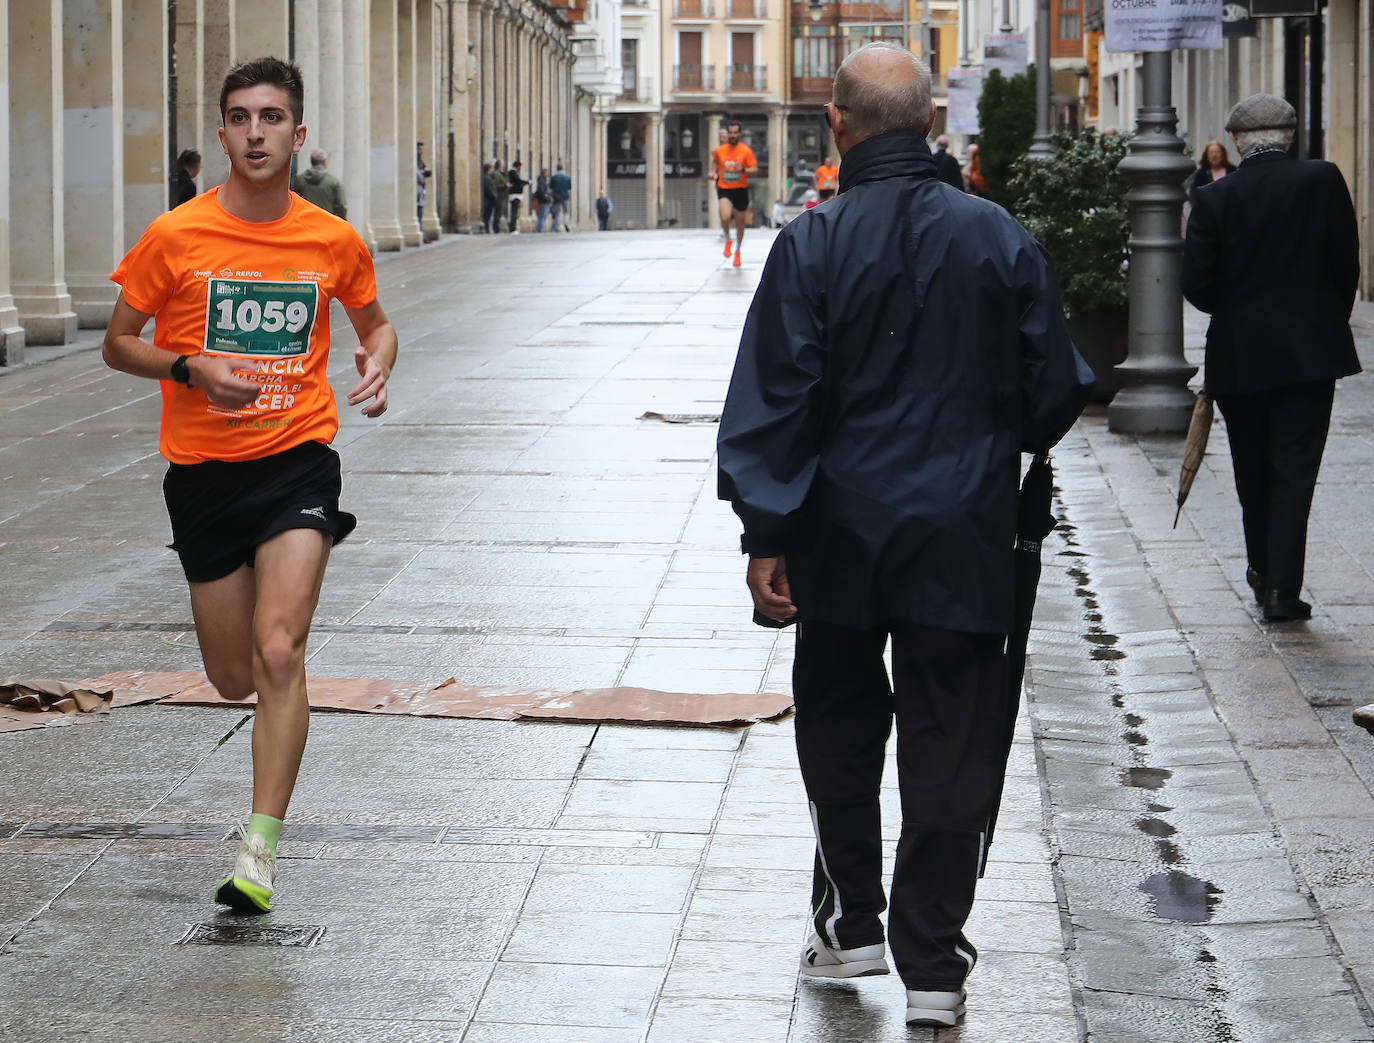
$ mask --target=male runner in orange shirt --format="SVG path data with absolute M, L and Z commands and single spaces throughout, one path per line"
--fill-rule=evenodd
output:
M 186 577 L 205 671 L 221 696 L 236 701 L 258 693 L 253 737 L 253 812 L 231 872 L 216 889 L 217 900 L 244 912 L 267 912 L 273 904 L 277 842 L 304 750 L 309 719 L 304 662 L 305 646 L 331 547 L 353 529 L 357 519 L 339 510 L 340 463 L 330 444 L 338 428 L 336 403 L 327 379 L 330 298 L 340 299 L 360 340 L 353 357 L 361 379 L 347 399 L 371 418 L 388 408 L 387 382 L 397 354 L 397 336 L 378 302 L 372 263 L 366 246 L 349 224 L 289 192 L 291 158 L 305 143 L 302 80 L 296 65 L 265 57 L 231 68 L 222 86 L 220 143 L 232 166 L 227 183 L 156 219 L 110 277 L 123 287 L 104 339 L 104 359 L 113 369 L 161 381 L 163 407 L 159 449 L 170 462 L 164 485 L 174 541 Z M 152 316 L 157 318 L 153 344 L 140 335 Z
M 828 200 L 834 196 L 838 187 L 839 168 L 833 164 L 833 157 L 827 156 L 825 160 L 814 172 L 814 183 L 821 202 Z
M 716 181 L 720 220 L 727 233 L 724 254 L 728 257 L 732 254 L 727 230 L 733 219 L 736 231 L 733 267 L 741 267 L 740 248 L 749 209 L 748 176 L 758 172 L 757 160 L 751 149 L 740 142 L 741 124 L 737 121 L 730 121 L 726 127 L 728 141 L 711 152 L 711 175 Z

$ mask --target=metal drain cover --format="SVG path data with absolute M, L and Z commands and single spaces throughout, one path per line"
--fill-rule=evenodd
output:
M 325 934 L 325 926 L 315 925 L 209 923 L 197 923 L 192 925 L 188 931 L 176 944 L 294 947 L 314 947 Z

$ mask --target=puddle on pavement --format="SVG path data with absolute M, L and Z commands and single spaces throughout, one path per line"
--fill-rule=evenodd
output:
M 1155 916 L 1184 923 L 1201 924 L 1210 921 L 1221 899 L 1222 890 L 1210 882 L 1177 870 L 1150 875 L 1139 886 L 1152 900 Z
M 1155 818 L 1141 818 L 1136 821 L 1137 828 L 1148 835 L 1159 838 L 1169 837 L 1176 834 L 1176 828 L 1164 820 Z
M 1172 776 L 1172 771 L 1168 769 L 1137 766 L 1122 769 L 1120 775 L 1122 785 L 1131 788 L 1139 788 L 1151 790 L 1159 790 Z

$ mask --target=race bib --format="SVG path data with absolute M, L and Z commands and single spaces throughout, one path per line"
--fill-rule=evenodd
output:
M 240 279 L 213 278 L 209 280 L 204 350 L 208 353 L 267 358 L 282 358 L 307 354 L 318 307 L 318 286 L 312 282 L 277 282 Z

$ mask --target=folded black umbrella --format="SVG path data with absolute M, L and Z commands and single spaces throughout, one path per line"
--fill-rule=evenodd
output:
M 983 877 L 1000 807 L 1007 760 L 1011 749 L 1019 707 L 1028 643 L 1041 568 L 1041 545 L 1057 523 L 1052 510 L 1053 472 L 1047 453 L 1034 456 L 1024 478 L 1018 499 L 1014 571 L 1015 585 L 1013 627 L 1008 636 L 1006 656 L 1007 673 L 1006 680 L 1010 694 L 1007 717 L 994 725 L 1001 728 L 1000 747 L 1004 752 L 997 798 L 987 825 L 979 876 Z

